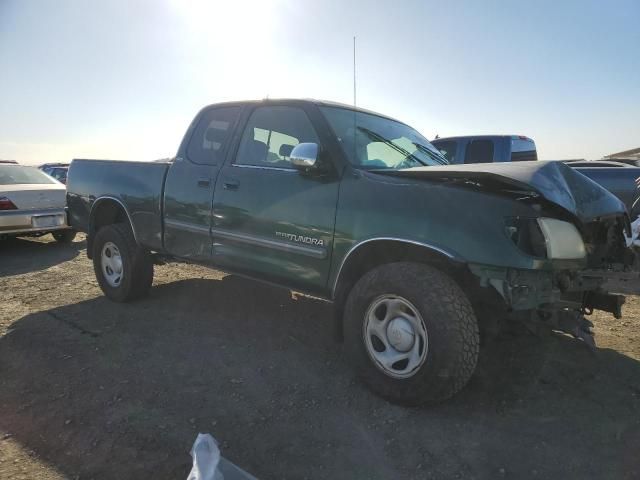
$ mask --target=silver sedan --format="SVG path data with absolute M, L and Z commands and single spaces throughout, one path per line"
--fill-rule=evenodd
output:
M 66 191 L 65 186 L 36 168 L 27 166 L 7 164 L 0 164 L 0 238 L 10 236 L 38 236 L 51 233 L 58 242 L 71 242 L 75 236 L 75 232 L 68 227 L 65 208 L 66 198 Z

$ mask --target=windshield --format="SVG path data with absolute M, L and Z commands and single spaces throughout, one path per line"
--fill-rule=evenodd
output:
M 427 139 L 415 130 L 405 124 L 375 115 L 338 107 L 320 107 L 331 126 L 351 164 L 358 168 L 369 169 L 399 169 L 423 166 L 429 166 L 449 164 L 439 151 L 432 146 Z
M 53 184 L 57 182 L 39 170 L 33 167 L 6 165 L 0 165 L 0 185 L 31 184 Z

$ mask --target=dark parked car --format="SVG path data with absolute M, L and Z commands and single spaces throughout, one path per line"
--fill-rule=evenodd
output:
M 607 157 L 607 160 L 619 163 L 623 163 L 629 165 L 629 166 L 640 167 L 640 159 L 634 158 L 627 158 Z
M 479 348 L 479 329 L 486 331 L 499 316 L 565 330 L 592 343 L 584 313 L 598 308 L 619 316 L 623 297 L 602 290 L 606 278 L 632 260 L 623 238 L 630 224 L 623 205 L 615 196 L 561 162 L 520 162 L 516 164 L 451 165 L 416 129 L 383 115 L 329 102 L 292 100 L 223 103 L 206 107 L 193 120 L 172 163 L 74 160 L 70 166 L 67 198 L 72 226 L 88 233 L 87 246 L 101 290 L 112 300 L 123 302 L 145 295 L 152 285 L 154 257 L 196 262 L 319 296 L 335 303 L 336 324 L 343 336 L 352 364 L 371 389 L 393 401 L 411 405 L 450 398 L 466 384 L 475 369 Z
M 607 160 L 568 160 L 563 162 L 572 167 L 584 167 L 593 168 L 602 167 L 625 168 L 633 167 L 637 166 L 629 163 Z
M 38 167 L 47 174 L 54 178 L 61 183 L 66 184 L 69 165 L 62 163 L 52 163 L 48 164 L 45 164 Z

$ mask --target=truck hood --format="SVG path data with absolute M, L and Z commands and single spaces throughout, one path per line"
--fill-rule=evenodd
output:
M 551 161 L 528 161 L 513 163 L 492 163 L 422 167 L 398 170 L 385 169 L 373 170 L 380 174 L 450 183 L 473 188 L 520 197 L 538 197 L 559 206 L 573 215 L 583 223 L 588 223 L 599 217 L 622 214 L 626 212 L 624 204 L 611 193 L 587 177 L 561 162 Z

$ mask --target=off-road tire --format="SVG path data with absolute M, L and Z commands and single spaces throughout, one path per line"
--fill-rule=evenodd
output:
M 409 406 L 415 406 L 427 403 L 436 403 L 450 398 L 465 386 L 475 370 L 479 351 L 479 336 L 478 323 L 469 300 L 454 280 L 444 273 L 428 265 L 416 263 L 403 262 L 382 265 L 366 273 L 353 287 L 346 301 L 343 327 L 347 354 L 359 375 L 370 389 L 391 402 Z M 363 329 L 366 311 L 375 299 L 388 294 L 398 295 L 408 300 L 416 307 L 423 319 L 428 337 L 428 348 L 425 361 L 412 377 L 400 379 L 388 375 L 376 366 L 368 352 L 364 342 Z
M 59 243 L 71 243 L 75 239 L 76 235 L 76 231 L 69 229 L 63 230 L 52 232 L 52 235 L 55 241 Z
M 118 223 L 103 227 L 97 233 L 93 241 L 93 262 L 95 275 L 101 289 L 106 296 L 115 302 L 127 302 L 145 296 L 151 287 L 153 279 L 153 262 L 148 252 L 137 244 L 129 225 L 124 223 Z M 117 246 L 121 256 L 123 274 L 121 283 L 116 287 L 112 286 L 106 281 L 101 266 L 102 248 L 106 242 L 112 242 Z

